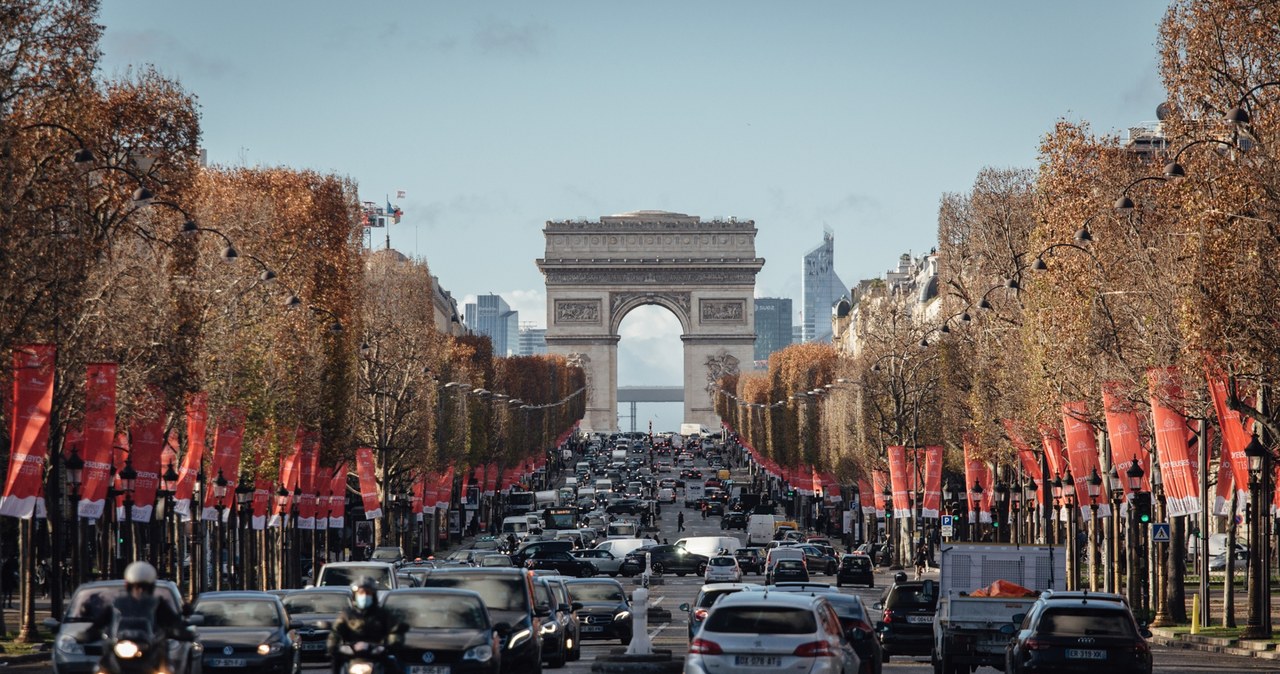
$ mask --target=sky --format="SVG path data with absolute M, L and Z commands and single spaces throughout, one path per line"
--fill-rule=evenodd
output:
M 1163 90 L 1157 70 L 1157 28 L 1167 4 L 1150 0 L 1081 0 L 1066 2 L 918 0 L 914 2 L 702 0 L 698 2 L 523 1 L 102 0 L 104 76 L 150 63 L 198 96 L 209 163 L 227 166 L 288 166 L 343 174 L 359 182 L 361 198 L 382 203 L 389 194 L 405 215 L 389 232 L 392 247 L 427 260 L 442 286 L 462 301 L 484 293 L 501 293 L 526 321 L 546 325 L 545 290 L 534 260 L 544 253 L 544 222 L 651 209 L 756 221 L 756 253 L 767 260 L 757 279 L 756 296 L 789 297 L 801 308 L 801 258 L 829 226 L 835 233 L 835 269 L 847 284 L 883 275 L 904 251 L 920 255 L 935 245 L 938 202 L 944 193 L 967 191 L 982 168 L 1035 167 L 1039 142 L 1059 119 L 1089 122 L 1095 132 L 1118 132 L 1153 118 Z M 619 380 L 622 385 L 680 384 L 682 360 L 678 321 L 662 308 L 643 307 L 626 316 L 621 329 Z M 637 427 L 676 428 L 679 405 L 641 406 Z M 374 245 L 382 246 L 387 232 L 374 230 Z

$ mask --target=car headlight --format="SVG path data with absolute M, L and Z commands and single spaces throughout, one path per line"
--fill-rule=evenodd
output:
M 141 650 L 135 642 L 126 640 L 116 642 L 113 648 L 115 655 L 121 658 L 130 659 L 140 656 Z
M 531 638 L 533 632 L 528 628 L 523 628 L 513 633 L 508 641 L 508 648 L 510 651 Z M 351 672 L 348 674 L 360 674 L 356 672 Z
M 493 647 L 487 644 L 482 644 L 471 648 L 464 652 L 462 659 L 471 661 L 486 662 L 490 660 L 493 656 Z
M 540 633 L 543 635 L 549 635 L 554 634 L 559 630 L 559 624 L 553 621 L 548 621 L 541 626 Z
M 283 645 L 279 643 L 262 643 L 257 648 L 257 653 L 264 656 L 278 653 L 283 650 Z
M 356 662 L 350 664 L 347 669 L 348 674 L 373 674 L 373 666 L 371 663 L 363 662 Z
M 631 614 L 630 610 L 622 610 L 614 615 L 614 621 L 622 621 L 630 618 Z
M 72 636 L 68 634 L 60 635 L 56 640 L 56 649 L 67 654 L 80 655 L 84 655 L 84 646 L 80 643 Z

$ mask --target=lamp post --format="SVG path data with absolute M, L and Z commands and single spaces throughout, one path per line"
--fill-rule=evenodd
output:
M 981 507 L 981 500 L 984 489 L 980 483 L 975 479 L 970 491 L 973 502 L 977 504 L 977 512 L 970 511 L 970 517 L 975 527 L 973 531 L 973 540 L 980 541 L 982 537 L 982 532 L 980 519 Z
M 236 531 L 239 538 L 239 562 L 236 566 L 240 589 L 249 589 L 248 579 L 251 570 L 257 568 L 257 560 L 251 559 L 253 548 L 250 544 L 250 509 L 254 491 L 247 476 L 242 475 L 234 492 L 237 505 L 237 524 Z
M 222 571 L 222 562 L 224 547 L 224 539 L 225 527 L 223 523 L 223 515 L 225 508 L 224 500 L 229 483 L 220 468 L 214 482 L 214 505 L 217 515 L 217 520 L 215 524 L 215 549 L 214 572 L 214 587 L 217 592 L 223 590 Z
M 289 576 L 289 569 L 285 561 L 293 551 L 287 545 L 287 538 L 286 534 L 289 514 L 288 510 L 290 493 L 286 487 L 282 485 L 276 493 L 276 511 L 280 522 L 279 531 L 278 553 L 276 559 L 276 577 L 279 587 L 288 588 L 292 587 Z
M 1090 522 L 1090 528 L 1089 532 L 1090 542 L 1089 557 L 1090 591 L 1098 591 L 1098 574 L 1100 563 L 1099 553 L 1098 518 L 1098 508 L 1097 504 L 1098 498 L 1101 493 L 1102 479 L 1096 467 L 1095 467 L 1087 481 L 1087 488 L 1091 503 Z
M 942 496 L 947 508 L 947 513 L 953 517 L 953 523 L 956 508 L 954 487 L 952 481 L 949 479 L 943 483 L 942 490 Z M 954 533 L 954 525 L 953 530 Z
M 1022 489 L 1021 485 L 1015 482 L 1009 489 L 1007 497 L 1009 501 L 1009 509 L 1010 515 L 1009 530 L 1010 541 L 1015 545 L 1021 545 L 1021 527 L 1022 523 L 1020 517 L 1022 494 Z
M 1056 475 L 1051 483 L 1051 488 L 1053 507 L 1052 509 L 1053 515 L 1052 521 L 1048 529 L 1051 535 L 1050 544 L 1060 540 L 1058 534 L 1061 520 L 1060 513 L 1062 503 L 1063 485 L 1061 477 Z
M 193 488 L 192 507 L 190 518 L 190 535 L 188 549 L 190 560 L 189 578 L 190 582 L 190 596 L 198 596 L 204 589 L 206 563 L 203 554 L 205 548 L 203 538 L 203 519 L 201 510 L 204 502 L 206 476 L 201 465 L 198 470 Z
M 1121 590 L 1122 564 L 1121 566 L 1122 532 L 1120 517 L 1121 507 L 1124 500 L 1124 489 L 1117 468 L 1113 462 L 1110 476 L 1111 486 L 1111 499 L 1113 510 L 1112 516 L 1113 522 L 1110 565 L 1111 569 L 1111 582 L 1108 587 L 1108 591 L 1119 594 Z
M 1068 466 L 1063 483 L 1063 498 L 1068 517 L 1067 531 L 1068 553 L 1067 565 L 1068 571 L 1068 590 L 1074 590 L 1079 589 L 1079 548 L 1075 480 Z
M 1008 511 L 1010 495 L 1009 487 L 1003 482 L 998 482 L 994 487 L 996 507 L 996 512 L 993 513 L 993 528 L 995 533 L 993 542 L 1002 542 L 1001 539 L 1008 535 L 1001 532 L 1001 518 L 1004 517 L 1004 528 L 1008 528 L 1008 519 L 1005 515 Z
M 72 540 L 72 559 L 71 578 L 73 589 L 82 582 L 83 574 L 83 553 L 80 541 L 81 534 L 80 530 L 81 520 L 78 511 L 83 470 L 85 463 L 78 453 L 78 449 L 73 448 L 71 455 L 64 463 L 66 474 L 70 489 L 70 497 L 72 524 L 71 528 Z
M 1268 492 L 1270 469 L 1269 453 L 1255 433 L 1244 450 L 1250 465 L 1250 500 L 1248 514 L 1250 553 L 1248 563 L 1248 588 L 1249 594 L 1247 623 L 1241 638 L 1254 639 L 1269 639 L 1272 633 L 1270 615 L 1269 597 L 1265 575 L 1269 573 L 1265 560 L 1264 550 L 1270 544 L 1264 532 L 1267 518 L 1264 514 L 1266 506 L 1270 503 Z
M 891 569 L 895 568 L 902 569 L 901 565 L 898 561 L 899 552 L 894 544 L 896 538 L 895 531 L 893 524 L 893 515 L 892 490 L 890 484 L 885 484 L 882 493 L 884 504 L 884 518 L 885 536 L 890 549 L 893 553 L 889 560 Z
M 173 496 L 176 490 L 176 485 L 179 478 L 171 462 L 168 463 L 166 471 L 160 475 L 160 484 L 157 495 L 164 508 L 158 523 L 160 529 L 158 558 L 159 568 L 172 577 L 176 575 L 173 566 L 175 558 L 174 553 L 176 546 L 167 545 L 170 514 L 173 507 Z
M 136 558 L 133 548 L 133 524 L 132 511 L 134 503 L 132 496 L 136 483 L 137 471 L 132 467 L 131 457 L 126 459 L 125 465 L 119 474 L 124 495 L 123 503 L 125 514 L 125 521 L 123 527 L 124 550 L 128 555 L 131 561 Z
M 1025 538 L 1028 543 L 1036 541 L 1035 532 L 1037 519 L 1036 515 L 1039 511 L 1037 497 L 1038 491 L 1037 482 L 1029 477 L 1023 485 L 1023 504 L 1022 509 L 1024 514 L 1020 524 L 1026 524 L 1025 536 L 1020 535 L 1020 539 Z
M 862 541 L 861 531 L 854 532 L 855 528 L 860 530 L 862 521 L 861 512 L 861 500 L 860 490 L 856 482 L 847 486 L 848 500 L 846 504 L 849 509 L 858 508 L 858 511 L 853 516 L 849 518 L 850 525 L 846 533 L 846 549 L 851 551 L 855 542 L 860 544 Z

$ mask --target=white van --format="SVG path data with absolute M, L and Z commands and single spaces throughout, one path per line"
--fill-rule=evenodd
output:
M 754 514 L 749 517 L 747 528 L 747 546 L 763 546 L 772 541 L 775 530 L 775 516 L 764 514 Z
M 558 493 L 554 490 L 546 490 L 536 492 L 535 497 L 535 505 L 533 511 L 539 513 L 548 508 L 553 508 L 559 506 Z
M 674 503 L 676 499 L 674 490 L 670 488 L 659 488 L 656 500 L 663 503 Z
M 679 539 L 675 543 L 676 547 L 681 547 L 689 552 L 705 556 L 709 558 L 722 554 L 733 555 L 735 551 L 742 547 L 741 542 L 734 536 L 702 536 Z
M 639 526 L 637 522 L 630 520 L 620 520 L 607 524 L 607 538 L 634 538 L 639 531 Z
M 618 538 L 604 541 L 594 547 L 595 549 L 606 550 L 610 552 L 615 558 L 621 558 L 633 551 L 639 548 L 649 545 L 658 545 L 656 540 L 644 538 Z
M 564 487 L 572 488 L 576 488 L 578 485 L 578 478 L 575 476 L 569 476 L 565 478 L 565 482 Z
M 523 539 L 529 534 L 529 527 L 527 517 L 523 515 L 504 517 L 501 528 L 501 535 L 504 539 L 508 534 L 514 534 L 519 541 Z
M 598 479 L 594 484 L 594 489 L 598 492 L 613 492 L 613 482 L 608 479 Z

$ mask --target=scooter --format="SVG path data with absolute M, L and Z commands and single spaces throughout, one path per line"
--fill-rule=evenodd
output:
M 158 674 L 171 671 L 168 665 L 168 642 L 163 633 L 157 633 L 150 618 L 117 615 L 105 634 L 103 654 L 95 670 L 97 674 Z
M 339 647 L 339 651 L 346 659 L 342 670 L 343 674 L 385 674 L 386 670 L 385 663 L 388 654 L 385 646 L 366 642 L 357 642 L 351 645 L 345 644 Z

